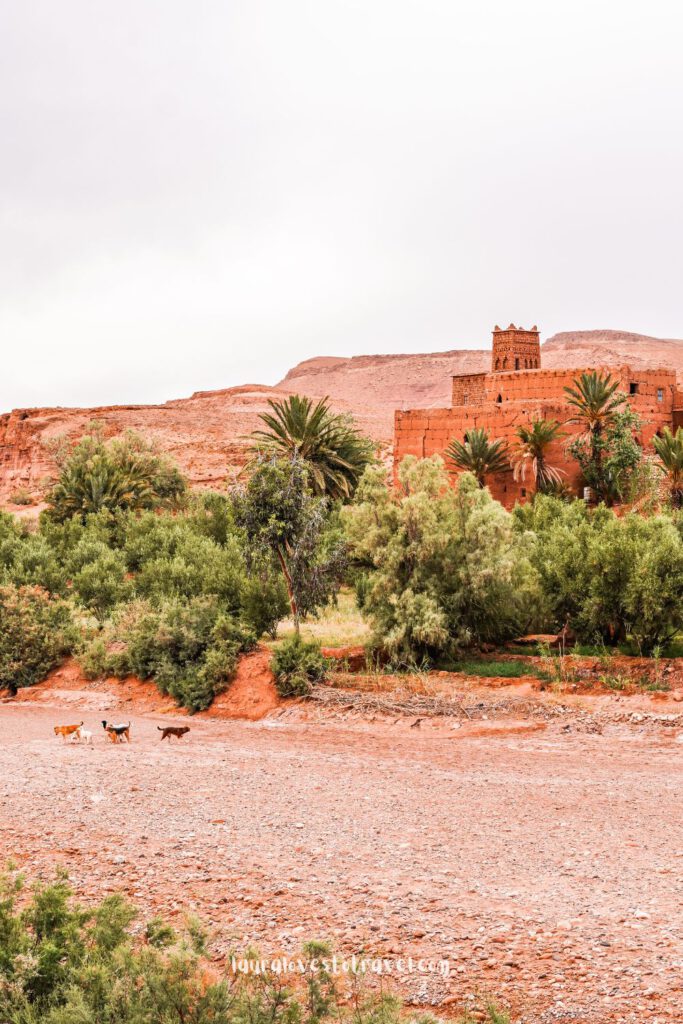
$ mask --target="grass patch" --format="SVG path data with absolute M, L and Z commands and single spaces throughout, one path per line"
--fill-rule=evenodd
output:
M 636 684 L 639 690 L 646 692 L 669 692 L 671 688 L 669 682 L 661 679 L 655 679 L 651 680 L 646 677 L 639 679 Z
M 620 692 L 628 689 L 630 684 L 628 677 L 620 674 L 610 674 L 606 675 L 600 676 L 599 681 L 605 688 L 614 691 Z
M 661 651 L 661 656 L 665 658 L 683 658 L 683 636 L 677 636 Z
M 364 645 L 369 640 L 370 628 L 363 619 L 356 603 L 353 591 L 345 587 L 339 593 L 336 605 L 330 606 L 322 611 L 319 617 L 301 624 L 301 638 L 307 641 L 316 641 L 322 646 L 334 647 Z M 290 637 L 295 633 L 292 619 L 282 620 L 278 629 L 278 640 Z
M 573 654 L 588 657 L 604 658 L 619 654 L 628 657 L 644 657 L 643 653 L 633 638 L 629 637 L 626 641 L 612 648 L 608 648 L 603 643 L 587 644 L 577 644 L 571 649 Z M 659 651 L 659 657 L 668 659 L 675 658 L 683 658 L 683 637 L 678 635 L 665 646 L 661 647 Z
M 479 660 L 456 661 L 453 666 L 452 671 L 474 676 L 488 677 L 515 678 L 532 675 L 539 676 L 539 670 L 534 666 L 526 662 L 515 660 L 493 660 L 489 661 Z

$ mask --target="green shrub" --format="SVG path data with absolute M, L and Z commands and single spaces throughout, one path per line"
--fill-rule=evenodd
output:
M 105 510 L 113 513 L 120 510 L 136 510 L 178 506 L 185 494 L 186 482 L 174 465 L 136 434 L 130 433 L 121 438 L 106 443 L 100 429 L 95 429 L 92 434 L 83 438 L 71 451 L 65 452 L 63 444 L 55 447 L 53 453 L 60 466 L 59 476 L 48 497 L 50 517 L 61 523 L 75 516 L 84 521 L 89 514 Z
M 286 586 L 282 577 L 265 571 L 261 574 L 257 572 L 248 575 L 244 583 L 241 598 L 243 620 L 253 631 L 257 637 L 261 637 L 264 633 L 274 639 L 277 633 L 278 623 L 289 614 L 289 605 Z
M 235 618 L 226 614 L 215 597 L 195 597 L 186 602 L 170 600 L 157 609 L 144 601 L 137 601 L 121 607 L 101 636 L 84 645 L 77 657 L 85 673 L 91 678 L 109 674 L 121 677 L 135 675 L 142 679 L 153 679 L 161 692 L 169 695 L 193 712 L 206 709 L 217 694 L 228 686 L 235 671 L 239 654 L 255 647 L 256 637 Z
M 354 593 L 357 607 L 361 612 L 365 608 L 371 584 L 371 575 L 367 572 L 360 571 L 356 573 L 354 581 Z
M 533 623 L 541 598 L 537 574 L 529 562 L 528 541 L 513 530 L 513 519 L 469 473 L 464 473 L 451 488 L 441 458 L 419 460 L 408 456 L 400 463 L 398 489 L 389 489 L 386 470 L 371 468 L 364 474 L 353 505 L 342 510 L 352 558 L 367 571 L 367 581 L 363 585 L 363 610 L 374 626 L 374 645 L 396 664 L 427 663 L 485 643 L 499 643 L 519 635 Z
M 80 568 L 72 574 L 72 583 L 73 591 L 79 602 L 101 620 L 107 617 L 116 605 L 129 599 L 133 591 L 132 582 L 127 578 L 125 561 L 121 552 L 111 549 L 99 541 L 88 541 L 79 545 L 71 560 L 74 565 L 79 564 Z
M 283 697 L 293 697 L 306 696 L 310 693 L 312 684 L 321 681 L 325 675 L 325 660 L 321 654 L 320 645 L 314 641 L 307 642 L 295 636 L 284 640 L 276 648 L 271 661 L 271 667 L 275 677 L 278 693 Z
M 77 660 L 85 677 L 90 680 L 101 678 L 111 673 L 113 660 L 108 651 L 106 640 L 100 636 L 88 642 L 83 643 L 77 654 Z
M 9 495 L 9 502 L 14 505 L 19 506 L 30 506 L 35 504 L 35 499 L 29 490 L 25 487 L 19 487 Z
M 189 517 L 193 530 L 223 546 L 227 544 L 229 539 L 238 533 L 234 518 L 233 504 L 230 496 L 218 492 L 206 491 L 194 495 L 190 503 Z
M 517 529 L 528 531 L 531 538 L 530 558 L 539 575 L 548 614 L 546 629 L 560 629 L 567 621 L 581 642 L 591 644 L 597 640 L 612 646 L 624 642 L 630 634 L 638 651 L 646 654 L 667 643 L 683 626 L 683 540 L 674 520 L 668 514 L 646 518 L 633 512 L 621 518 L 603 506 L 591 511 L 580 500 L 568 505 L 555 499 L 539 495 L 532 504 L 514 510 Z
M 161 555 L 143 563 L 135 579 L 136 590 L 139 596 L 148 598 L 157 603 L 176 597 L 185 598 L 203 595 L 216 595 L 229 610 L 239 610 L 241 589 L 244 570 L 242 557 L 235 540 L 222 547 L 207 537 L 192 534 L 183 527 L 183 535 L 174 546 L 173 554 Z
M 32 685 L 44 678 L 73 648 L 76 636 L 68 605 L 62 600 L 52 597 L 40 587 L 16 587 L 11 585 L 0 587 L 0 688 L 6 688 L 15 693 L 18 688 Z
M 0 512 L 0 583 L 10 583 L 19 586 L 40 586 L 51 593 L 64 594 L 66 590 L 67 574 L 56 552 L 48 539 L 38 533 L 31 533 L 26 526 L 20 525 L 14 517 Z

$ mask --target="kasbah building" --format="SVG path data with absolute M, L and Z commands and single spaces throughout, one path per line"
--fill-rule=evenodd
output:
M 639 416 L 642 426 L 638 439 L 646 452 L 652 451 L 651 438 L 665 426 L 675 429 L 683 424 L 683 392 L 677 390 L 675 370 L 665 369 L 633 369 L 628 366 L 546 370 L 541 367 L 540 335 L 536 326 L 529 330 L 511 325 L 505 329 L 494 327 L 491 372 L 455 375 L 452 379 L 452 403 L 450 408 L 436 409 L 397 410 L 395 414 L 394 461 L 395 468 L 406 455 L 425 457 L 444 453 L 452 439 L 463 441 L 471 428 L 485 428 L 491 440 L 504 439 L 513 451 L 518 444 L 517 428 L 536 419 L 553 419 L 562 424 L 564 434 L 548 451 L 548 461 L 563 471 L 563 479 L 575 494 L 581 494 L 582 483 L 577 464 L 566 452 L 567 441 L 583 429 L 580 424 L 570 422 L 577 411 L 567 403 L 564 388 L 573 386 L 576 378 L 592 369 L 611 374 L 634 412 Z M 533 494 L 533 481 L 528 474 L 526 481 L 515 481 L 511 470 L 486 480 L 492 495 L 508 508 Z

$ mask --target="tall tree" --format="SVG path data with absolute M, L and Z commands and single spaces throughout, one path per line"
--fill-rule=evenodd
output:
M 471 472 L 475 477 L 480 488 L 484 487 L 488 476 L 504 472 L 510 469 L 510 455 L 507 443 L 502 440 L 490 441 L 487 431 L 483 428 L 474 428 L 465 435 L 463 442 L 453 439 L 445 452 L 445 459 L 448 464 L 459 469 Z
M 546 493 L 561 483 L 562 471 L 547 461 L 547 450 L 562 434 L 560 425 L 556 420 L 542 419 L 534 419 L 527 426 L 520 426 L 517 430 L 519 445 L 513 461 L 513 474 L 516 481 L 525 481 L 527 470 L 530 468 L 537 492 Z
M 332 413 L 326 397 L 315 404 L 306 396 L 293 395 L 285 399 L 268 401 L 273 413 L 260 414 L 266 429 L 254 431 L 252 435 L 254 452 L 279 457 L 292 458 L 297 457 L 303 461 L 308 471 L 309 484 L 316 495 L 324 495 L 333 499 L 348 499 L 352 497 L 362 473 L 373 457 L 373 444 L 357 428 L 349 416 Z
M 419 460 L 409 455 L 400 462 L 397 489 L 388 486 L 386 469 L 372 469 L 365 475 L 354 503 L 341 511 L 352 556 L 367 571 L 367 588 L 363 611 L 374 627 L 374 642 L 387 653 L 395 664 L 412 665 L 489 643 L 499 643 L 528 631 L 537 612 L 540 594 L 522 539 L 513 530 L 514 518 L 468 473 L 461 474 L 452 488 L 439 457 Z
M 617 391 L 621 381 L 613 378 L 609 373 L 604 374 L 596 370 L 583 373 L 573 381 L 574 386 L 564 388 L 568 404 L 578 410 L 569 422 L 583 423 L 590 450 L 590 459 L 594 484 L 600 499 L 606 498 L 609 488 L 605 479 L 602 465 L 604 448 L 603 437 L 606 429 L 614 423 L 615 416 L 621 411 L 626 399 L 625 395 Z
M 325 533 L 328 521 L 329 499 L 313 495 L 308 485 L 308 471 L 304 461 L 296 456 L 292 459 L 259 458 L 248 481 L 234 496 L 236 520 L 245 531 L 249 546 L 259 559 L 267 552 L 275 559 L 281 570 L 287 589 L 295 632 L 299 634 L 300 620 L 328 603 L 339 588 L 345 565 L 345 552 L 342 544 L 327 545 Z
M 662 435 L 653 437 L 653 445 L 659 459 L 658 467 L 666 477 L 669 488 L 673 506 L 678 509 L 683 508 L 683 428 L 678 427 L 675 434 L 667 427 L 662 430 Z

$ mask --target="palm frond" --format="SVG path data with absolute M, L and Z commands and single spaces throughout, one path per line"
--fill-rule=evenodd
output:
M 563 435 L 559 422 L 555 420 L 537 419 L 526 425 L 520 426 L 516 432 L 520 443 L 513 460 L 513 476 L 516 481 L 525 481 L 527 469 L 530 469 L 537 490 L 544 491 L 560 484 L 563 471 L 547 462 L 546 453 L 549 446 Z
M 661 472 L 666 476 L 674 504 L 677 508 L 683 506 L 683 428 L 679 427 L 674 434 L 668 427 L 664 427 L 661 435 L 655 435 L 651 441 L 659 460 L 657 464 Z
M 327 397 L 315 403 L 308 396 L 292 395 L 282 400 L 268 400 L 272 412 L 260 414 L 265 428 L 252 432 L 252 452 L 288 458 L 299 457 L 308 467 L 310 483 L 315 493 L 328 496 L 334 499 L 347 499 L 352 496 L 362 473 L 373 457 L 373 443 L 361 434 L 350 417 L 331 412 Z
M 584 422 L 589 432 L 593 432 L 609 421 L 626 401 L 626 395 L 617 392 L 622 381 L 612 378 L 610 373 L 604 374 L 593 371 L 583 373 L 573 381 L 574 387 L 564 387 L 567 403 L 576 409 L 578 413 L 567 422 Z
M 490 441 L 487 431 L 482 428 L 472 428 L 462 442 L 456 439 L 452 440 L 445 453 L 446 462 L 459 469 L 472 472 L 479 484 L 483 488 L 487 476 L 504 472 L 510 470 L 509 451 L 507 443 L 502 440 Z

